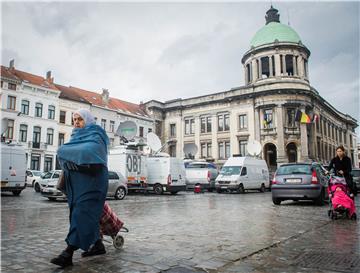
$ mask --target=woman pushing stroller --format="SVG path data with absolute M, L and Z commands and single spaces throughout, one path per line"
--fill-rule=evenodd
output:
M 353 187 L 350 172 L 351 174 L 351 160 L 345 154 L 345 150 L 343 146 L 340 146 L 336 148 L 337 156 L 331 160 L 327 174 L 333 169 L 335 170 L 335 175 L 331 175 L 330 177 L 328 190 L 330 199 L 330 209 L 328 213 L 329 217 L 333 219 L 337 219 L 337 216 L 340 214 L 346 215 L 348 218 L 356 220 L 355 204 L 354 201 Z

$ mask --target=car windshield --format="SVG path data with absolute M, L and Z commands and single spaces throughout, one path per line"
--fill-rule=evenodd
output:
M 189 168 L 207 168 L 207 165 L 205 164 L 190 164 L 186 167 Z
M 297 174 L 311 174 L 311 166 L 309 165 L 305 165 L 290 165 L 280 166 L 276 173 L 278 174 L 276 175 L 280 175 Z
M 47 179 L 51 178 L 52 174 L 52 172 L 49 172 L 42 174 L 41 178 L 43 179 Z
M 229 175 L 229 176 L 232 175 L 239 175 L 241 170 L 241 166 L 225 166 L 221 169 L 220 174 L 222 175 L 226 175 L 224 176 Z
M 34 171 L 32 172 L 34 176 L 41 176 L 42 172 L 38 171 Z
M 352 175 L 355 177 L 360 177 L 360 170 L 352 170 Z

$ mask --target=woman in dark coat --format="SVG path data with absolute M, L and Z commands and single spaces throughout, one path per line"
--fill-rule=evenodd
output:
M 99 221 L 103 210 L 108 187 L 107 148 L 109 141 L 105 131 L 100 126 L 96 125 L 93 117 L 87 109 L 81 109 L 73 114 L 74 128 L 69 142 L 61 146 L 58 151 L 58 157 L 63 171 L 68 204 L 70 211 L 70 226 L 68 234 L 66 238 L 67 248 L 58 256 L 52 259 L 51 263 L 64 267 L 72 265 L 72 260 L 73 252 L 79 248 L 85 251 L 81 256 L 87 256 L 103 254 L 106 252 L 103 244 L 100 238 Z
M 345 148 L 341 145 L 336 148 L 336 150 L 337 156 L 333 158 L 330 162 L 328 169 L 330 172 L 333 168 L 334 170 L 336 175 L 343 176 L 345 179 L 349 188 L 351 193 L 353 193 L 354 188 L 353 187 L 352 179 L 351 175 L 352 167 L 351 159 L 345 154 Z

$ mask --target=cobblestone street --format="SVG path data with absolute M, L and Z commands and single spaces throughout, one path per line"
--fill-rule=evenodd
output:
M 123 201 L 108 200 L 110 206 L 114 209 L 130 230 L 128 234 L 124 233 L 125 243 L 123 250 L 116 250 L 110 242 L 106 242 L 107 254 L 89 258 L 81 258 L 80 251 L 75 252 L 73 268 L 60 269 L 50 263 L 50 259 L 58 254 L 65 246 L 64 239 L 67 233 L 68 223 L 68 210 L 66 202 L 52 202 L 42 197 L 31 188 L 26 188 L 19 197 L 2 194 L 2 219 L 1 272 L 170 272 L 360 272 L 360 230 L 358 222 L 346 220 L 330 221 L 327 216 L 328 206 L 318 207 L 309 202 L 285 202 L 280 206 L 273 205 L 270 193 L 222 194 L 213 193 L 195 194 L 191 192 L 160 196 L 139 194 L 127 196 Z M 357 211 L 360 201 L 357 196 Z

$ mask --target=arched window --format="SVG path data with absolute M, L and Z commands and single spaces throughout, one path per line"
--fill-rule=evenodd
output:
M 36 103 L 35 108 L 35 117 L 42 117 L 42 113 L 43 105 L 42 103 Z
M 21 124 L 20 126 L 19 137 L 19 141 L 22 142 L 26 142 L 27 140 L 27 134 L 28 126 L 24 124 Z
M 269 57 L 265 56 L 267 57 L 263 57 L 260 59 L 261 63 L 261 73 L 260 78 L 267 78 L 271 75 L 270 74 Z

